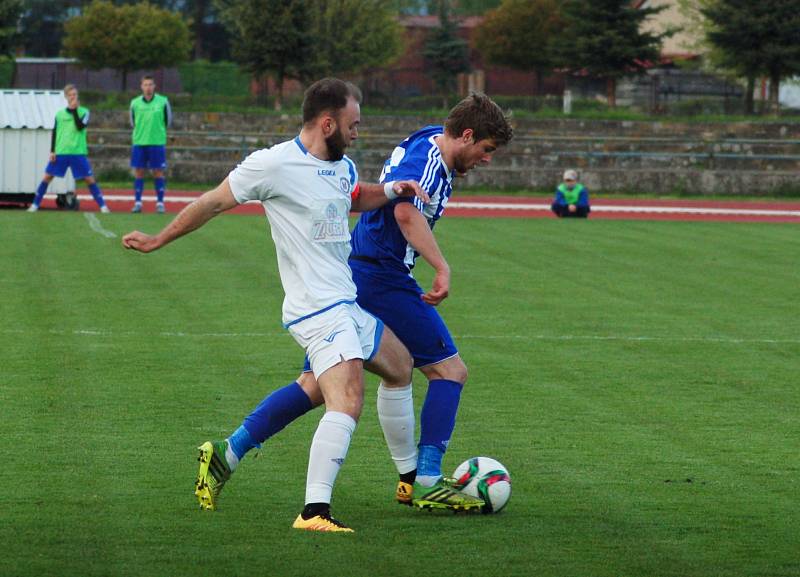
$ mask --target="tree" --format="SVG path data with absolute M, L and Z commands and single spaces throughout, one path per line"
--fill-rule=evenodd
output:
M 232 2 L 217 0 L 216 4 L 233 38 L 233 56 L 241 67 L 258 79 L 268 76 L 273 78 L 277 89 L 274 106 L 277 111 L 282 107 L 284 81 L 288 78 L 303 78 L 310 75 L 315 63 L 313 37 L 308 25 L 312 20 L 311 6 L 305 0 L 236 0 Z
M 64 47 L 67 54 L 78 58 L 82 66 L 92 69 L 111 68 L 119 72 L 122 78 L 122 90 L 126 90 L 127 73 L 134 70 L 173 66 L 187 59 L 191 46 L 188 27 L 179 16 L 146 3 L 116 6 L 106 1 L 100 0 L 92 3 L 82 14 L 66 22 Z
M 0 56 L 11 54 L 13 51 L 14 43 L 17 33 L 17 28 L 22 11 L 22 0 L 0 0 Z
M 439 0 L 439 26 L 431 31 L 425 45 L 423 53 L 428 68 L 436 86 L 443 99 L 443 107 L 448 108 L 447 96 L 454 91 L 455 80 L 458 74 L 469 72 L 471 68 L 469 58 L 467 42 L 457 36 L 454 25 L 449 18 L 449 0 Z
M 476 32 L 475 41 L 476 47 L 490 63 L 504 66 L 523 71 L 533 71 L 536 75 L 536 91 L 541 93 L 543 74 L 552 70 L 556 62 L 552 43 L 563 26 L 558 0 L 504 0 L 500 7 L 487 13 L 485 19 Z
M 358 73 L 368 68 L 377 67 L 385 64 L 398 56 L 402 48 L 401 35 L 401 28 L 396 18 L 396 12 L 390 8 L 384 0 L 312 0 L 312 11 L 315 15 L 312 28 L 314 40 L 315 66 L 311 67 L 312 76 L 347 74 Z
M 779 87 L 782 79 L 800 72 L 800 0 L 764 0 L 755 3 L 742 0 L 715 0 L 700 10 L 711 24 L 707 34 L 709 41 L 721 50 L 723 65 L 739 72 L 749 80 L 749 85 L 759 74 L 769 77 L 769 95 L 770 109 L 774 112 L 779 111 Z M 754 86 L 748 85 L 751 100 Z
M 382 0 L 241 0 L 227 1 L 217 0 L 217 5 L 234 39 L 234 57 L 242 67 L 256 78 L 271 76 L 276 84 L 275 109 L 281 109 L 284 80 L 291 78 L 306 82 L 323 76 L 358 73 L 367 68 L 384 64 L 399 54 L 401 46 L 400 26 L 395 19 L 395 11 Z
M 669 36 L 670 32 L 659 34 L 641 31 L 641 26 L 645 19 L 660 12 L 663 8 L 635 8 L 629 0 L 566 0 L 562 5 L 562 13 L 566 21 L 566 26 L 556 43 L 556 50 L 560 64 L 573 71 L 584 71 L 592 75 L 606 78 L 608 104 L 613 108 L 616 104 L 616 80 L 627 74 L 643 71 L 648 62 L 658 62 L 660 55 L 660 45 L 663 38 Z

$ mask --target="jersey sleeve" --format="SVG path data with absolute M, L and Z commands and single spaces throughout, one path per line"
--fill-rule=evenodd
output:
M 250 201 L 263 201 L 273 196 L 273 184 L 277 179 L 278 165 L 274 154 L 268 149 L 253 152 L 233 170 L 228 177 L 232 192 L 237 202 L 241 204 Z
M 351 191 L 355 191 L 358 185 L 359 179 L 358 171 L 354 162 L 348 157 L 344 156 L 343 158 L 348 166 L 349 175 L 351 186 Z
M 390 174 L 386 175 L 382 175 L 382 181 L 389 181 L 410 180 L 417 181 L 424 190 L 431 196 L 433 196 L 433 187 L 426 187 L 423 182 L 424 170 L 426 166 L 423 164 L 404 160 L 392 170 Z M 423 202 L 418 196 L 402 196 L 392 200 L 389 204 L 393 206 L 399 203 L 412 203 L 421 213 L 425 207 Z
M 168 99 L 165 99 L 164 116 L 164 122 L 166 127 L 168 128 L 172 127 L 173 117 L 171 106 Z

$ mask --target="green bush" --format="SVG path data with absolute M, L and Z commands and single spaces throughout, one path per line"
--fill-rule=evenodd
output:
M 12 84 L 15 62 L 11 59 L 4 56 L 0 56 L 0 88 L 10 88 Z
M 249 95 L 250 76 L 240 70 L 236 64 L 229 62 L 210 62 L 203 60 L 197 60 L 178 66 L 181 81 L 184 92 L 194 95 L 208 95 L 245 97 Z

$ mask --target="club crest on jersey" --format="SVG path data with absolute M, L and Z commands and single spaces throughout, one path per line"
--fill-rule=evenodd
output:
M 350 181 L 346 178 L 341 176 L 340 181 L 340 187 L 343 193 L 347 194 L 350 193 L 351 186 Z
M 318 212 L 313 221 L 313 240 L 317 242 L 340 242 L 347 239 L 347 219 L 341 212 L 335 203 L 329 202 L 324 207 L 320 207 L 322 210 Z

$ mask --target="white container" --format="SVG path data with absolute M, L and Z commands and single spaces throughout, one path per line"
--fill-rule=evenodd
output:
M 3 194 L 34 194 L 43 177 L 50 153 L 51 137 L 57 111 L 68 106 L 62 91 L 22 90 L 0 90 L 0 202 Z M 48 187 L 48 194 L 64 194 L 75 190 L 75 182 L 70 170 L 63 178 L 55 177 Z

